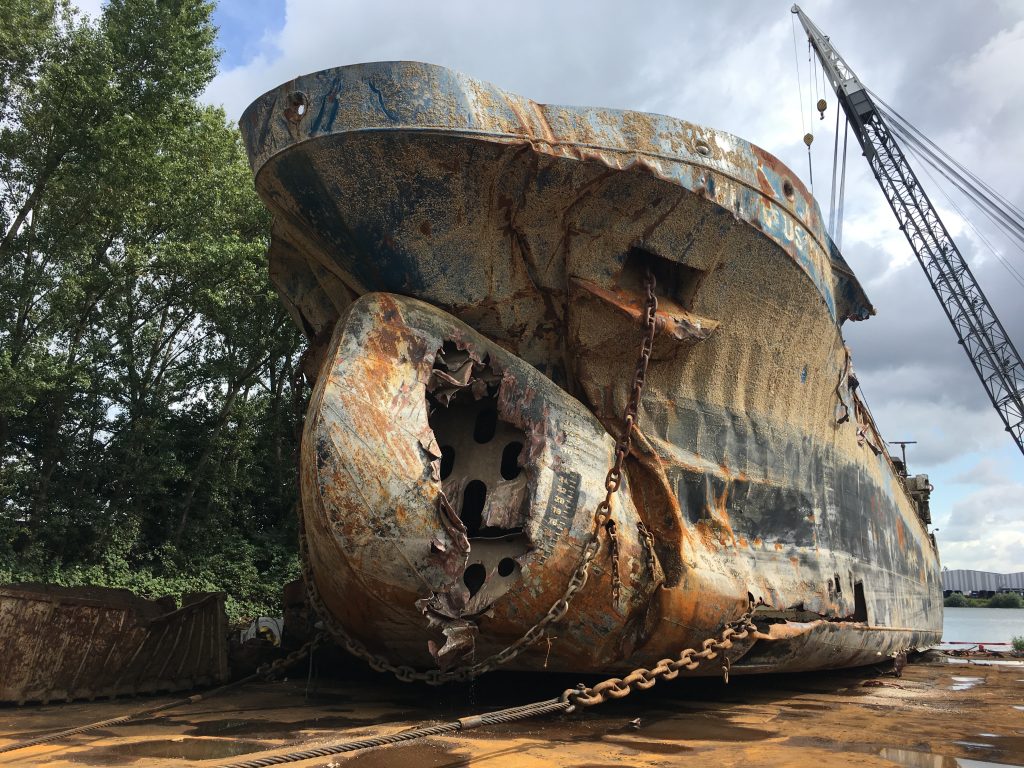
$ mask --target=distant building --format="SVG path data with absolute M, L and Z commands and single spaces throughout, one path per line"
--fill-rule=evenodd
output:
M 978 594 L 992 594 L 1005 591 L 1024 592 L 1024 572 L 1005 574 L 972 570 L 960 569 L 956 570 L 942 570 L 943 591 L 946 596 L 956 591 L 965 595 Z

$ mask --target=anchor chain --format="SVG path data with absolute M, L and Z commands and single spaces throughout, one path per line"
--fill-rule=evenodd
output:
M 560 698 L 540 701 L 529 704 L 461 718 L 450 722 L 401 730 L 389 735 L 367 738 L 326 746 L 319 746 L 291 753 L 258 757 L 218 767 L 223 768 L 264 768 L 379 747 L 436 736 L 456 733 L 483 726 L 501 724 L 553 714 L 570 714 L 582 707 L 594 706 L 612 698 L 622 698 L 629 694 L 634 686 L 642 691 L 653 687 L 659 679 L 672 680 L 685 668 L 692 671 L 706 661 L 713 660 L 721 653 L 724 680 L 728 683 L 730 660 L 725 651 L 732 648 L 732 641 L 746 639 L 756 628 L 752 620 L 754 605 L 750 604 L 748 611 L 737 620 L 726 625 L 718 638 L 704 640 L 700 652 L 691 647 L 682 651 L 677 659 L 663 659 L 652 669 L 639 668 L 623 679 L 610 678 L 589 688 L 582 685 L 565 691 Z
M 728 683 L 731 662 L 725 652 L 733 647 L 733 641 L 743 640 L 758 629 L 752 620 L 753 612 L 752 606 L 739 619 L 726 625 L 718 638 L 709 638 L 703 641 L 700 650 L 689 648 L 683 649 L 675 659 L 662 659 L 652 668 L 638 668 L 623 678 L 609 678 L 591 687 L 584 686 L 568 689 L 562 694 L 561 700 L 576 706 L 588 707 L 602 703 L 610 698 L 617 699 L 629 695 L 633 689 L 646 690 L 654 686 L 659 679 L 673 680 L 684 670 L 693 671 L 707 661 L 713 660 L 721 654 L 723 679 Z
M 657 569 L 655 547 L 655 543 L 653 535 L 641 519 L 637 523 L 637 527 L 639 536 L 644 545 L 646 556 L 646 562 L 649 572 L 653 579 Z
M 612 597 L 614 603 L 618 604 L 621 588 L 621 581 L 619 569 L 619 550 L 615 519 L 609 519 L 605 525 L 605 530 L 608 537 L 611 563 Z
M 618 551 L 611 511 L 612 498 L 621 486 L 623 462 L 631 450 L 633 431 L 639 422 L 639 410 L 655 335 L 658 303 L 655 293 L 656 279 L 649 266 L 644 279 L 645 297 L 642 317 L 643 335 L 628 400 L 624 410 L 622 431 L 616 442 L 613 463 L 606 476 L 604 497 L 595 510 L 591 530 L 580 559 L 561 597 L 555 601 L 542 618 L 510 645 L 480 662 L 446 671 L 438 669 L 419 671 L 407 665 L 396 665 L 383 656 L 372 652 L 345 630 L 326 608 L 316 586 L 310 563 L 301 504 L 297 505 L 299 523 L 300 557 L 307 595 L 310 603 L 330 633 L 353 655 L 365 661 L 376 671 L 385 671 L 406 682 L 422 682 L 432 685 L 469 681 L 514 659 L 524 650 L 542 638 L 550 626 L 565 616 L 572 600 L 587 582 L 591 565 L 600 548 L 600 531 L 605 528 L 611 542 L 613 562 L 612 575 L 614 600 L 618 599 L 620 580 L 617 555 Z

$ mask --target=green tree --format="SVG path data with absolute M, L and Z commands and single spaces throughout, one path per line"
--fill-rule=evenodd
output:
M 994 595 L 988 601 L 987 606 L 991 608 L 1022 608 L 1022 603 L 1021 596 L 1015 593 L 1006 592 Z
M 73 583 L 107 583 L 149 592 L 226 588 L 237 614 L 265 609 L 295 567 L 293 522 L 295 425 L 292 384 L 298 361 L 298 339 L 265 276 L 268 217 L 255 195 L 238 131 L 219 110 L 196 103 L 216 69 L 211 4 L 202 0 L 110 0 L 96 22 L 81 19 L 54 0 L 18 0 L 0 30 L 0 85 L 5 86 L 0 123 L 0 307 L 0 473 L 0 579 L 34 578 Z M 10 43 L 24 37 L 25 49 Z

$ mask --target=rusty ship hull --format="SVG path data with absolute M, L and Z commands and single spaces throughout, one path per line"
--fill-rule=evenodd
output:
M 286 306 L 309 340 L 305 372 L 314 385 L 302 440 L 301 495 L 311 580 L 334 624 L 379 656 L 420 669 L 458 666 L 497 652 L 519 637 L 562 598 L 589 538 L 621 427 L 640 341 L 645 274 L 656 276 L 657 330 L 621 488 L 612 501 L 616 545 L 602 541 L 586 583 L 545 637 L 508 661 L 507 668 L 588 672 L 628 670 L 696 645 L 754 605 L 758 631 L 732 652 L 735 672 L 786 671 L 858 665 L 939 642 L 942 619 L 938 553 L 928 527 L 926 486 L 897 470 L 859 396 L 840 326 L 874 312 L 849 267 L 825 234 L 817 206 L 795 175 L 770 154 L 732 135 L 656 114 L 542 105 L 440 67 L 410 61 L 340 67 L 299 78 L 261 96 L 243 115 L 241 125 L 259 193 L 274 217 L 269 273 Z

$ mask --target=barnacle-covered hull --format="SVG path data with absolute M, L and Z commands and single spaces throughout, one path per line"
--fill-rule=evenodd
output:
M 736 670 L 773 671 L 856 665 L 938 641 L 942 629 L 938 557 L 926 527 L 926 497 L 912 497 L 859 400 L 839 326 L 873 312 L 852 274 L 823 232 L 818 210 L 797 179 L 772 156 L 731 135 L 655 115 L 539 105 L 438 67 L 410 62 L 341 67 L 300 78 L 259 98 L 243 116 L 242 126 L 260 193 L 275 216 L 270 273 L 292 316 L 310 340 L 306 372 L 316 383 L 304 430 L 301 484 L 310 563 L 318 593 L 334 621 L 376 654 L 421 668 L 456 666 L 501 650 L 535 623 L 561 598 L 584 549 L 613 458 L 639 347 L 644 275 L 657 277 L 657 333 L 624 482 L 613 501 L 616 549 L 603 540 L 585 585 L 544 639 L 507 663 L 510 668 L 609 671 L 649 664 L 715 634 L 754 601 L 759 632 L 733 651 Z

